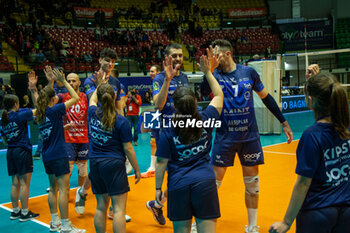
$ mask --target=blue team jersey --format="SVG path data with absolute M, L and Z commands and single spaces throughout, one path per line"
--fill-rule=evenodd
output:
M 54 88 L 53 88 L 56 94 L 63 94 L 68 93 L 68 91 L 65 86 L 59 87 L 55 82 L 54 84 Z
M 316 123 L 310 127 L 303 133 L 297 148 L 297 162 L 296 173 L 302 176 L 312 178 L 312 182 L 309 189 L 302 207 L 302 209 L 314 209 L 338 205 L 339 206 L 350 205 L 350 140 L 341 140 L 338 135 L 333 125 L 324 123 Z
M 97 158 L 102 158 L 111 157 L 120 159 L 124 161 L 126 160 L 123 145 L 123 143 L 130 142 L 132 141 L 132 136 L 131 129 L 130 125 L 128 121 L 125 117 L 118 114 L 112 131 L 107 130 L 103 128 L 100 118 L 96 112 L 101 110 L 95 106 L 90 106 L 88 110 L 88 126 L 90 151 L 90 159 Z
M 214 77 L 216 78 L 222 89 L 224 94 L 224 103 L 222 113 L 220 119 L 222 122 L 221 128 L 217 129 L 216 134 L 215 141 L 222 143 L 253 141 L 259 138 L 259 134 L 255 116 L 253 96 L 252 91 L 261 92 L 264 88 L 264 87 L 257 72 L 253 68 L 237 64 L 235 71 L 228 73 L 224 73 L 217 69 L 213 72 Z M 209 94 L 211 90 L 205 78 L 201 87 L 203 94 Z
M 176 88 L 182 86 L 188 86 L 188 80 L 187 75 L 181 72 L 180 72 L 179 76 L 177 76 L 173 77 L 170 83 L 167 99 L 165 104 L 162 110 L 161 109 L 162 117 L 168 118 L 166 117 L 171 118 L 171 115 L 175 113 L 175 110 L 173 102 L 172 96 Z M 163 70 L 161 73 L 157 74 L 153 80 L 153 96 L 159 93 L 163 84 L 164 84 L 165 77 L 165 73 Z
M 47 162 L 49 161 L 56 160 L 68 157 L 65 148 L 65 142 L 63 124 L 63 117 L 66 113 L 65 104 L 60 102 L 52 107 L 48 107 L 45 113 L 45 119 L 39 125 L 39 132 L 41 139 L 43 142 L 43 149 L 42 154 L 43 162 Z
M 202 128 L 202 137 L 197 141 L 189 145 L 185 145 L 180 142 L 178 136 L 173 128 L 166 128 L 162 129 L 157 147 L 156 156 L 169 159 L 168 162 L 168 189 L 169 191 L 178 189 L 185 186 L 199 181 L 211 179 L 215 180 L 215 176 L 212 165 L 210 163 L 210 158 L 209 153 L 212 146 L 212 128 Z M 219 113 L 213 106 L 209 105 L 202 113 L 201 111 L 202 120 L 206 120 L 210 118 L 215 119 L 219 119 Z
M 8 114 L 9 119 L 9 123 L 7 125 L 3 126 L 1 131 L 2 135 L 6 137 L 6 140 L 8 144 L 8 148 L 15 148 L 20 147 L 30 151 L 32 150 L 32 146 L 29 139 L 28 134 L 28 127 L 27 122 L 33 120 L 33 114 L 31 109 L 25 109 L 21 109 L 20 108 L 18 112 L 10 111 Z
M 89 100 L 91 96 L 96 89 L 96 84 L 94 81 L 95 79 L 93 75 L 92 75 L 87 78 L 86 79 L 84 83 L 85 94 L 86 94 L 88 98 Z M 121 86 L 119 80 L 115 78 L 112 76 L 110 76 L 108 82 L 114 89 L 115 92 L 117 96 L 116 100 L 119 101 L 120 99 Z

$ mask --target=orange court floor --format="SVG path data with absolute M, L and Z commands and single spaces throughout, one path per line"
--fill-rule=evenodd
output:
M 296 158 L 295 153 L 298 142 L 298 139 L 289 144 L 283 143 L 264 147 L 265 164 L 259 167 L 260 187 L 260 193 L 258 215 L 258 225 L 260 225 L 261 233 L 268 232 L 269 226 L 274 222 L 282 219 L 287 208 L 294 184 L 296 180 L 295 168 L 296 164 Z M 219 191 L 219 195 L 221 215 L 217 222 L 217 233 L 239 233 L 244 232 L 244 227 L 247 223 L 247 215 L 244 198 L 244 187 L 241 168 L 239 161 L 236 157 L 236 166 L 228 168 L 222 185 Z M 167 222 L 164 226 L 159 225 L 154 221 L 153 216 L 146 208 L 146 202 L 155 197 L 155 182 L 154 178 L 142 179 L 136 186 L 134 183 L 134 177 L 130 175 L 129 180 L 131 190 L 128 195 L 127 208 L 126 213 L 133 218 L 130 222 L 125 225 L 128 233 L 172 232 L 172 224 L 170 220 L 166 218 Z M 70 190 L 69 212 L 70 220 L 76 226 L 87 230 L 87 232 L 95 232 L 93 219 L 96 206 L 96 200 L 90 189 L 87 199 L 85 214 L 81 216 L 74 211 L 75 189 Z M 35 212 L 40 213 L 40 217 L 35 222 L 48 227 L 51 220 L 47 199 L 47 194 L 30 198 L 29 205 L 31 210 Z M 113 232 L 112 227 L 112 220 L 107 220 L 107 232 Z M 12 208 L 11 203 L 7 203 L 0 206 L 4 209 Z M 294 223 L 289 232 L 295 232 L 295 224 Z M 0 230 L 0 232 L 15 232 L 8 229 L 4 231 Z M 39 232 L 49 232 L 48 228 L 47 229 Z M 164 211 L 165 217 L 167 211 L 165 206 Z

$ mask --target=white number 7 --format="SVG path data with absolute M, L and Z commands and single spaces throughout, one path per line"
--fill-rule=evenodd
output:
M 232 85 L 232 87 L 234 91 L 234 97 L 237 97 L 238 95 L 238 84 L 234 85 Z

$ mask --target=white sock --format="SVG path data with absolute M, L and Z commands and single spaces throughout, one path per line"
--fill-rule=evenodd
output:
M 84 187 L 84 185 L 80 187 L 79 193 L 83 195 L 87 194 L 87 191 Z
M 249 208 L 247 208 L 248 216 L 248 227 L 250 228 L 257 225 L 257 209 Z
M 222 180 L 216 180 L 216 185 L 218 190 L 220 188 L 222 184 Z
M 151 156 L 151 161 L 150 168 L 147 170 L 152 171 L 156 170 L 155 169 L 155 166 L 157 158 L 156 156 L 152 155 Z
M 71 225 L 70 221 L 68 220 L 70 219 L 61 219 L 62 224 L 62 228 L 65 229 L 69 229 Z
M 28 209 L 22 209 L 21 211 L 22 215 L 27 215 L 28 213 Z
M 51 218 L 53 223 L 56 224 L 60 223 L 60 220 L 57 212 L 55 213 L 51 213 Z
M 14 208 L 13 207 L 13 212 L 17 214 L 20 210 L 20 208 L 18 207 Z

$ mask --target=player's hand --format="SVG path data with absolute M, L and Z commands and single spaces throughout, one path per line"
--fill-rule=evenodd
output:
M 96 85 L 97 86 L 98 86 L 104 83 L 107 83 L 106 74 L 103 70 L 100 70 L 96 72 L 93 75 L 94 79 L 91 80 L 94 81 Z
M 43 69 L 44 72 L 46 77 L 49 82 L 52 82 L 57 79 L 57 78 L 53 72 L 52 68 L 50 68 L 52 67 L 47 65 L 46 64 L 45 69 Z
M 56 80 L 62 83 L 66 82 L 65 81 L 65 76 L 64 72 L 56 68 L 52 71 L 53 73 L 56 78 Z
M 216 53 L 215 53 L 214 49 L 210 44 L 209 49 L 207 47 L 207 50 L 206 48 L 207 54 L 211 68 L 211 72 L 212 72 L 219 66 L 221 57 L 223 56 Z
M 30 71 L 28 74 L 28 89 L 31 91 L 37 91 L 36 85 L 38 80 L 38 78 L 35 73 L 34 71 Z
M 136 184 L 140 181 L 141 177 L 141 174 L 139 170 L 137 171 L 135 171 L 135 184 Z
M 180 68 L 181 64 L 177 64 L 174 68 L 174 60 L 172 56 L 168 57 L 169 56 L 165 56 L 165 59 L 163 61 L 163 65 L 165 73 L 166 80 L 169 82 L 170 82 L 172 78 L 176 76 L 177 72 Z
M 283 222 L 276 222 L 274 223 L 270 226 L 269 233 L 283 233 L 287 232 L 290 228 L 291 227 Z
M 283 127 L 283 131 L 287 138 L 287 142 L 288 144 L 292 142 L 293 138 L 293 133 L 290 127 L 288 122 L 286 121 L 282 123 Z
M 319 73 L 319 65 L 317 64 L 312 64 L 308 66 L 306 70 L 306 80 L 315 75 Z

